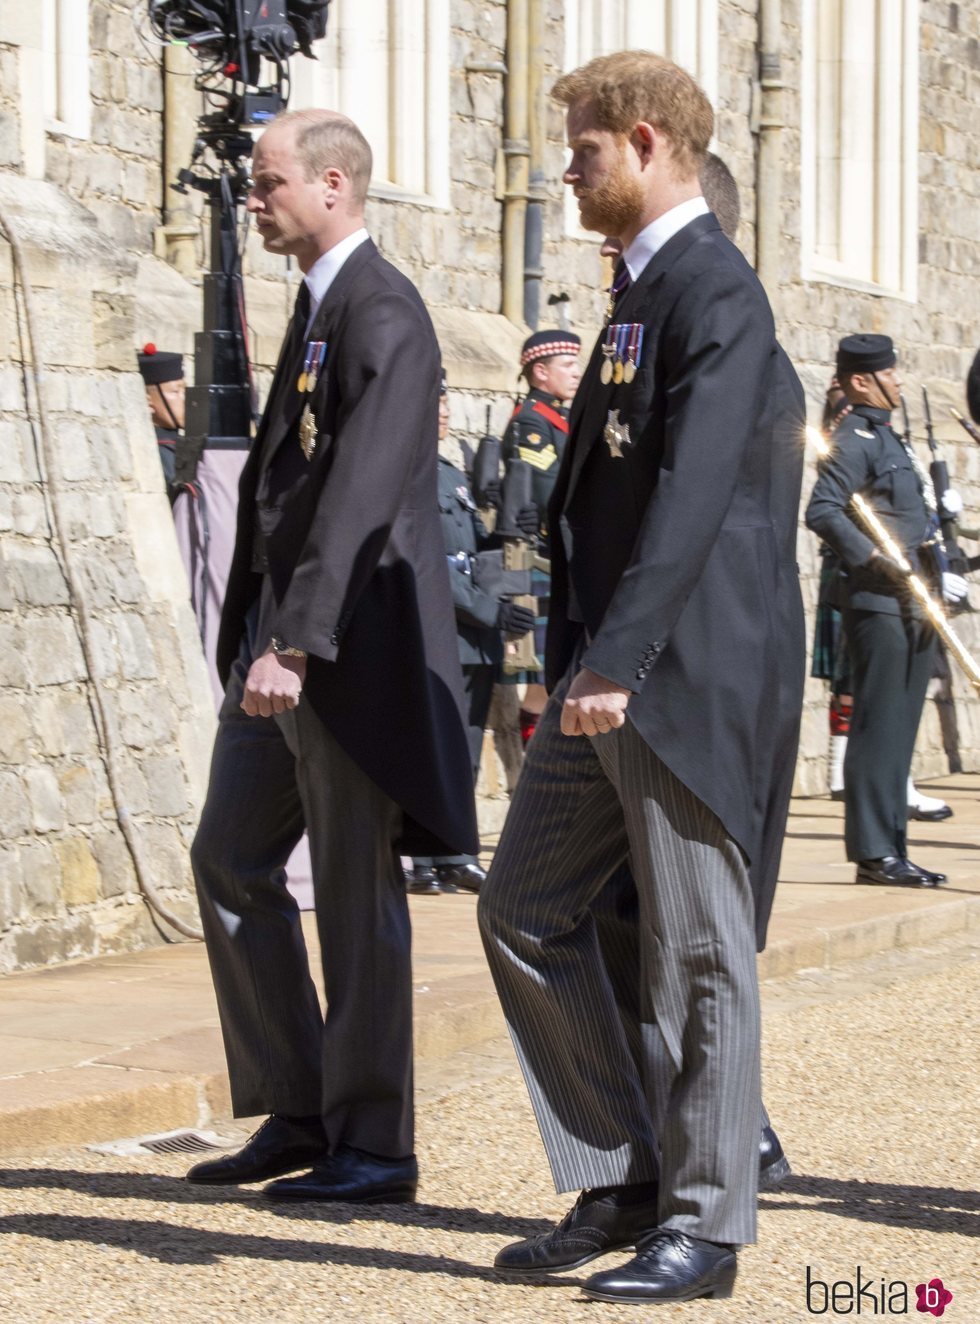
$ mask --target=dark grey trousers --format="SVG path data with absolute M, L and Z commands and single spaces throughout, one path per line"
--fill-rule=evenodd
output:
M 852 677 L 853 710 L 844 767 L 845 795 L 845 842 L 847 858 L 854 861 L 906 855 L 907 781 L 927 687 L 934 668 L 937 636 L 922 620 L 877 612 L 847 610 L 845 618 Z
M 395 843 L 401 827 L 401 810 L 346 755 L 303 698 L 296 709 L 278 718 L 247 717 L 239 706 L 251 655 L 251 640 L 246 640 L 229 682 L 219 721 L 207 798 L 191 854 L 223 1032 L 235 1115 L 321 1113 L 330 1150 L 342 1142 L 383 1156 L 402 1157 L 413 1151 L 411 934 L 403 877 Z M 308 827 L 316 914 L 327 1000 L 326 1016 L 322 1015 L 310 973 L 297 905 L 286 889 L 284 866 L 304 827 Z
M 752 897 L 743 857 L 715 816 L 672 775 L 630 724 L 593 739 L 564 737 L 559 729 L 563 682 L 538 724 L 478 908 L 488 959 L 525 1076 L 558 1191 L 660 1179 L 660 1224 L 709 1240 L 741 1244 L 754 1241 L 760 1116 L 758 995 Z M 639 900 L 640 974 L 636 1024 L 631 1021 L 629 991 L 613 987 L 620 974 L 610 940 L 601 951 L 591 906 L 612 876 L 629 860 Z

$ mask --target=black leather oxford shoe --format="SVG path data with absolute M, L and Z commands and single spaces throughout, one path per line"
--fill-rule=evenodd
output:
M 940 822 L 952 817 L 954 812 L 948 804 L 943 804 L 937 809 L 924 809 L 914 806 L 908 806 L 908 818 L 924 822 Z
M 436 874 L 443 889 L 462 890 L 478 893 L 482 884 L 486 878 L 486 872 L 476 864 L 469 863 L 460 865 L 438 866 L 436 870 Z
M 412 894 L 423 895 L 439 895 L 441 891 L 439 881 L 434 870 L 428 867 L 419 867 L 406 874 L 406 881 L 407 891 Z
M 288 1173 L 308 1168 L 326 1153 L 326 1141 L 319 1118 L 297 1121 L 272 1114 L 237 1153 L 201 1162 L 190 1169 L 184 1178 L 189 1182 L 199 1184 L 233 1185 L 267 1180 Z
M 633 1246 L 657 1224 L 657 1198 L 655 1184 L 649 1184 L 650 1197 L 633 1204 L 620 1204 L 614 1194 L 597 1196 L 588 1191 L 582 1193 L 570 1211 L 551 1232 L 505 1246 L 495 1258 L 494 1267 L 499 1273 L 524 1279 L 537 1279 L 572 1270 L 605 1254 Z
M 759 1173 L 758 1186 L 760 1190 L 777 1190 L 791 1173 L 791 1168 L 776 1134 L 770 1125 L 762 1129 L 759 1151 Z
M 652 1303 L 666 1301 L 689 1301 L 704 1297 L 726 1298 L 732 1295 L 737 1269 L 737 1256 L 730 1247 L 698 1239 L 677 1231 L 661 1229 L 654 1232 L 640 1243 L 636 1257 L 621 1268 L 598 1273 L 587 1279 L 583 1290 L 588 1298 L 613 1303 Z
M 888 856 L 876 859 L 858 861 L 855 883 L 878 884 L 917 887 L 934 887 L 946 881 L 946 875 L 925 870 L 903 857 Z
M 930 880 L 921 885 L 928 886 L 935 886 L 943 884 L 947 881 L 947 874 L 928 870 L 921 866 L 916 865 L 906 859 L 906 863 L 919 872 L 925 879 Z
M 418 1165 L 414 1155 L 397 1159 L 389 1159 L 368 1154 L 348 1146 L 340 1146 L 337 1151 L 318 1162 L 308 1174 L 272 1182 L 261 1192 L 265 1197 L 277 1201 L 317 1201 L 370 1204 L 381 1203 L 407 1203 L 415 1201 L 418 1179 Z

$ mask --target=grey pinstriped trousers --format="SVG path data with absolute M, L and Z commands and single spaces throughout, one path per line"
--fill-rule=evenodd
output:
M 534 734 L 479 906 L 480 925 L 492 973 L 528 1087 L 558 1191 L 660 1180 L 659 1224 L 708 1240 L 744 1244 L 755 1240 L 760 1102 L 758 1001 L 752 897 L 742 854 L 715 816 L 660 761 L 628 720 L 622 728 L 591 738 L 562 736 L 559 715 L 568 677 L 549 702 Z M 639 898 L 640 991 L 638 995 L 616 985 L 615 925 L 604 924 L 602 951 L 591 907 L 614 872 L 629 863 Z

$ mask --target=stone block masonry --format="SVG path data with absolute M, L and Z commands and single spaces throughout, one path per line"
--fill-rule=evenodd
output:
M 85 631 L 120 757 L 123 809 L 132 817 L 151 879 L 168 907 L 193 922 L 195 910 L 186 846 L 200 803 L 214 714 L 153 436 L 132 358 L 132 299 L 118 294 L 132 283 L 136 262 L 104 239 L 91 214 L 41 182 L 1 176 L 0 220 L 22 243 L 34 312 L 52 451 L 44 446 L 32 384 L 32 358 L 25 334 L 16 338 L 0 368 L 0 430 L 6 461 L 0 473 L 0 862 L 0 971 L 148 945 L 162 936 L 140 894 L 130 854 L 120 832 L 82 639 Z M 72 591 L 52 516 L 60 509 L 84 606 Z M 36 224 L 37 214 L 58 215 L 57 233 Z M 2 270 L 11 271 L 7 246 L 1 246 Z M 24 296 L 18 280 L 17 297 L 23 326 Z M 67 259 L 69 253 L 86 255 L 84 265 Z M 188 723 L 200 738 L 188 740 Z

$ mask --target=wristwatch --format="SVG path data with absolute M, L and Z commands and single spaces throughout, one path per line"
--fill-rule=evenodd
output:
M 306 658 L 307 654 L 304 650 L 287 645 L 281 638 L 273 635 L 270 641 L 270 648 L 277 657 L 293 657 Z

